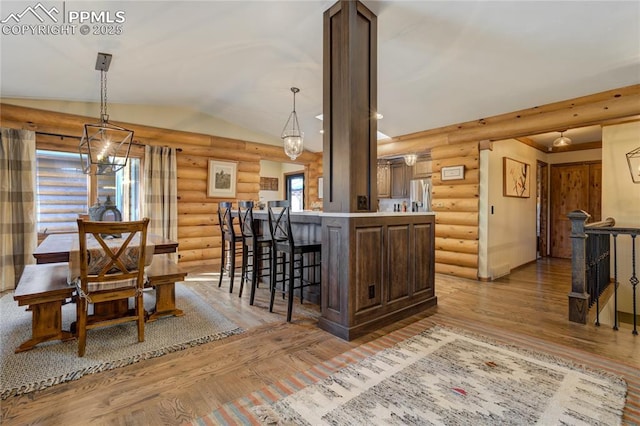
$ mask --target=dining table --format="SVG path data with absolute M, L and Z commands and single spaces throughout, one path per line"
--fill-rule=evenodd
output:
M 78 233 L 61 233 L 57 234 L 49 234 L 33 253 L 37 264 L 43 264 L 63 262 L 70 262 L 69 281 L 73 279 L 72 263 L 74 250 L 78 250 Z M 129 309 L 127 299 L 108 302 L 94 303 L 94 315 L 102 317 L 117 317 L 125 315 Z M 177 252 L 178 242 L 157 234 L 147 233 L 147 247 L 154 246 L 153 256 Z M 150 315 L 150 319 L 156 319 L 159 313 L 179 316 L 183 314 L 181 310 L 175 308 L 174 292 L 173 287 L 161 286 L 155 286 L 162 293 L 156 302 L 168 299 L 173 299 L 162 303 L 172 307 L 158 309 L 158 305 Z M 167 292 L 171 292 L 170 296 L 161 296 Z M 177 276 L 185 276 L 186 274 L 173 274 Z M 148 267 L 150 262 L 146 262 Z M 155 266 L 151 264 L 151 269 Z
M 69 262 L 69 256 L 75 242 L 78 241 L 78 233 L 61 233 L 59 234 L 49 234 L 44 240 L 36 249 L 33 254 L 37 264 L 65 262 Z M 154 255 L 161 254 L 172 253 L 177 252 L 178 242 L 171 240 L 160 235 L 149 233 L 147 236 L 147 241 L 154 246 Z

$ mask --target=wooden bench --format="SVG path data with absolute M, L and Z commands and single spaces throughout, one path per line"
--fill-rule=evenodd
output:
M 68 262 L 40 264 L 26 266 L 13 296 L 20 306 L 28 305 L 32 313 L 32 337 L 20 345 L 15 351 L 17 353 L 31 349 L 40 343 L 53 340 L 59 340 L 66 341 L 76 337 L 72 332 L 62 330 L 62 314 L 61 309 L 64 301 L 72 297 L 75 291 L 75 286 L 67 284 L 68 273 L 69 269 Z M 148 281 L 147 286 L 155 289 L 156 295 L 155 307 L 146 315 L 146 322 L 152 322 L 163 316 L 181 316 L 185 313 L 176 307 L 175 298 L 175 283 L 184 280 L 187 273 L 181 270 L 179 266 L 170 261 L 164 256 L 156 255 L 147 270 Z
M 20 345 L 15 351 L 17 353 L 31 349 L 40 343 L 53 340 L 59 340 L 66 341 L 75 338 L 72 333 L 62 330 L 62 315 L 61 308 L 64 301 L 73 295 L 76 287 L 67 285 L 67 278 L 69 267 L 67 262 L 49 264 L 31 265 L 26 266 L 13 296 L 20 306 L 28 305 L 32 313 L 32 337 Z
M 185 315 L 183 311 L 176 308 L 175 299 L 175 283 L 184 280 L 187 274 L 177 265 L 164 256 L 159 255 L 155 255 L 151 264 L 147 269 L 148 282 L 146 286 L 155 288 L 156 294 L 155 308 L 147 314 L 146 321 L 151 323 L 161 317 L 170 315 L 177 316 Z

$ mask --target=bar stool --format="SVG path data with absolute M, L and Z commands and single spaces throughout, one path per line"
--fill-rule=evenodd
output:
M 320 270 L 321 241 L 307 241 L 294 238 L 292 231 L 290 217 L 290 202 L 286 200 L 268 202 L 268 212 L 269 226 L 272 242 L 271 265 L 271 277 L 270 312 L 273 312 L 274 297 L 276 292 L 281 291 L 288 296 L 287 317 L 287 322 L 291 321 L 293 302 L 294 290 L 299 288 L 301 303 L 303 303 L 304 288 L 320 284 L 319 274 L 315 273 Z M 283 277 L 283 290 L 277 290 L 277 258 L 280 253 L 286 256 L 286 272 Z M 311 270 L 305 278 L 304 270 Z M 274 211 L 275 208 L 281 208 L 278 212 Z M 312 258 L 313 262 L 307 263 Z
M 242 236 L 236 234 L 233 224 L 232 209 L 232 202 L 220 202 L 218 205 L 218 217 L 221 235 L 221 252 L 219 286 L 221 286 L 223 276 L 226 271 L 230 278 L 230 285 L 229 292 L 232 293 L 234 281 L 234 275 L 236 267 L 236 251 L 238 244 L 242 244 Z
M 263 235 L 259 235 L 255 227 L 253 216 L 254 201 L 238 201 L 238 215 L 240 228 L 243 244 L 242 267 L 242 275 L 240 287 L 240 297 L 242 293 L 245 280 L 251 282 L 250 305 L 254 305 L 255 293 L 260 277 L 270 277 L 271 259 L 271 251 L 272 241 L 270 236 Z M 268 273 L 264 273 L 265 269 L 267 269 Z

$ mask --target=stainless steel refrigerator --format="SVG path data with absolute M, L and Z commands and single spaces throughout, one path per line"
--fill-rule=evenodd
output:
M 431 178 L 425 178 L 423 179 L 415 179 L 410 181 L 410 204 L 413 211 L 431 211 Z

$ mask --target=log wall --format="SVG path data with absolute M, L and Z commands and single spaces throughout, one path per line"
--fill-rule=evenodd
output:
M 131 123 L 117 123 L 134 131 L 135 143 L 142 145 L 168 146 L 182 149 L 177 154 L 178 220 L 179 263 L 190 266 L 195 265 L 218 264 L 220 259 L 220 232 L 217 217 L 217 203 L 227 199 L 207 198 L 208 159 L 214 159 L 237 162 L 237 195 L 235 200 L 258 200 L 260 176 L 260 160 L 291 162 L 280 147 L 208 135 L 138 125 Z M 5 104 L 0 104 L 0 126 L 33 130 L 39 133 L 36 140 L 36 148 L 76 152 L 84 122 L 95 122 L 95 118 L 60 113 Z M 317 182 L 322 173 L 322 154 L 305 151 L 295 162 L 304 165 L 307 185 L 306 205 L 318 200 Z M 141 157 L 143 152 L 142 146 L 137 146 L 132 155 Z M 45 133 L 65 136 L 51 136 Z
M 473 279 L 477 279 L 478 257 L 479 194 L 479 142 L 468 142 L 457 144 L 440 146 L 432 148 L 431 152 L 433 173 L 432 178 L 433 189 L 432 196 L 432 208 L 436 213 L 435 244 L 435 268 L 436 272 Z M 455 166 L 464 165 L 464 179 L 442 181 L 441 176 L 441 171 L 443 167 Z

